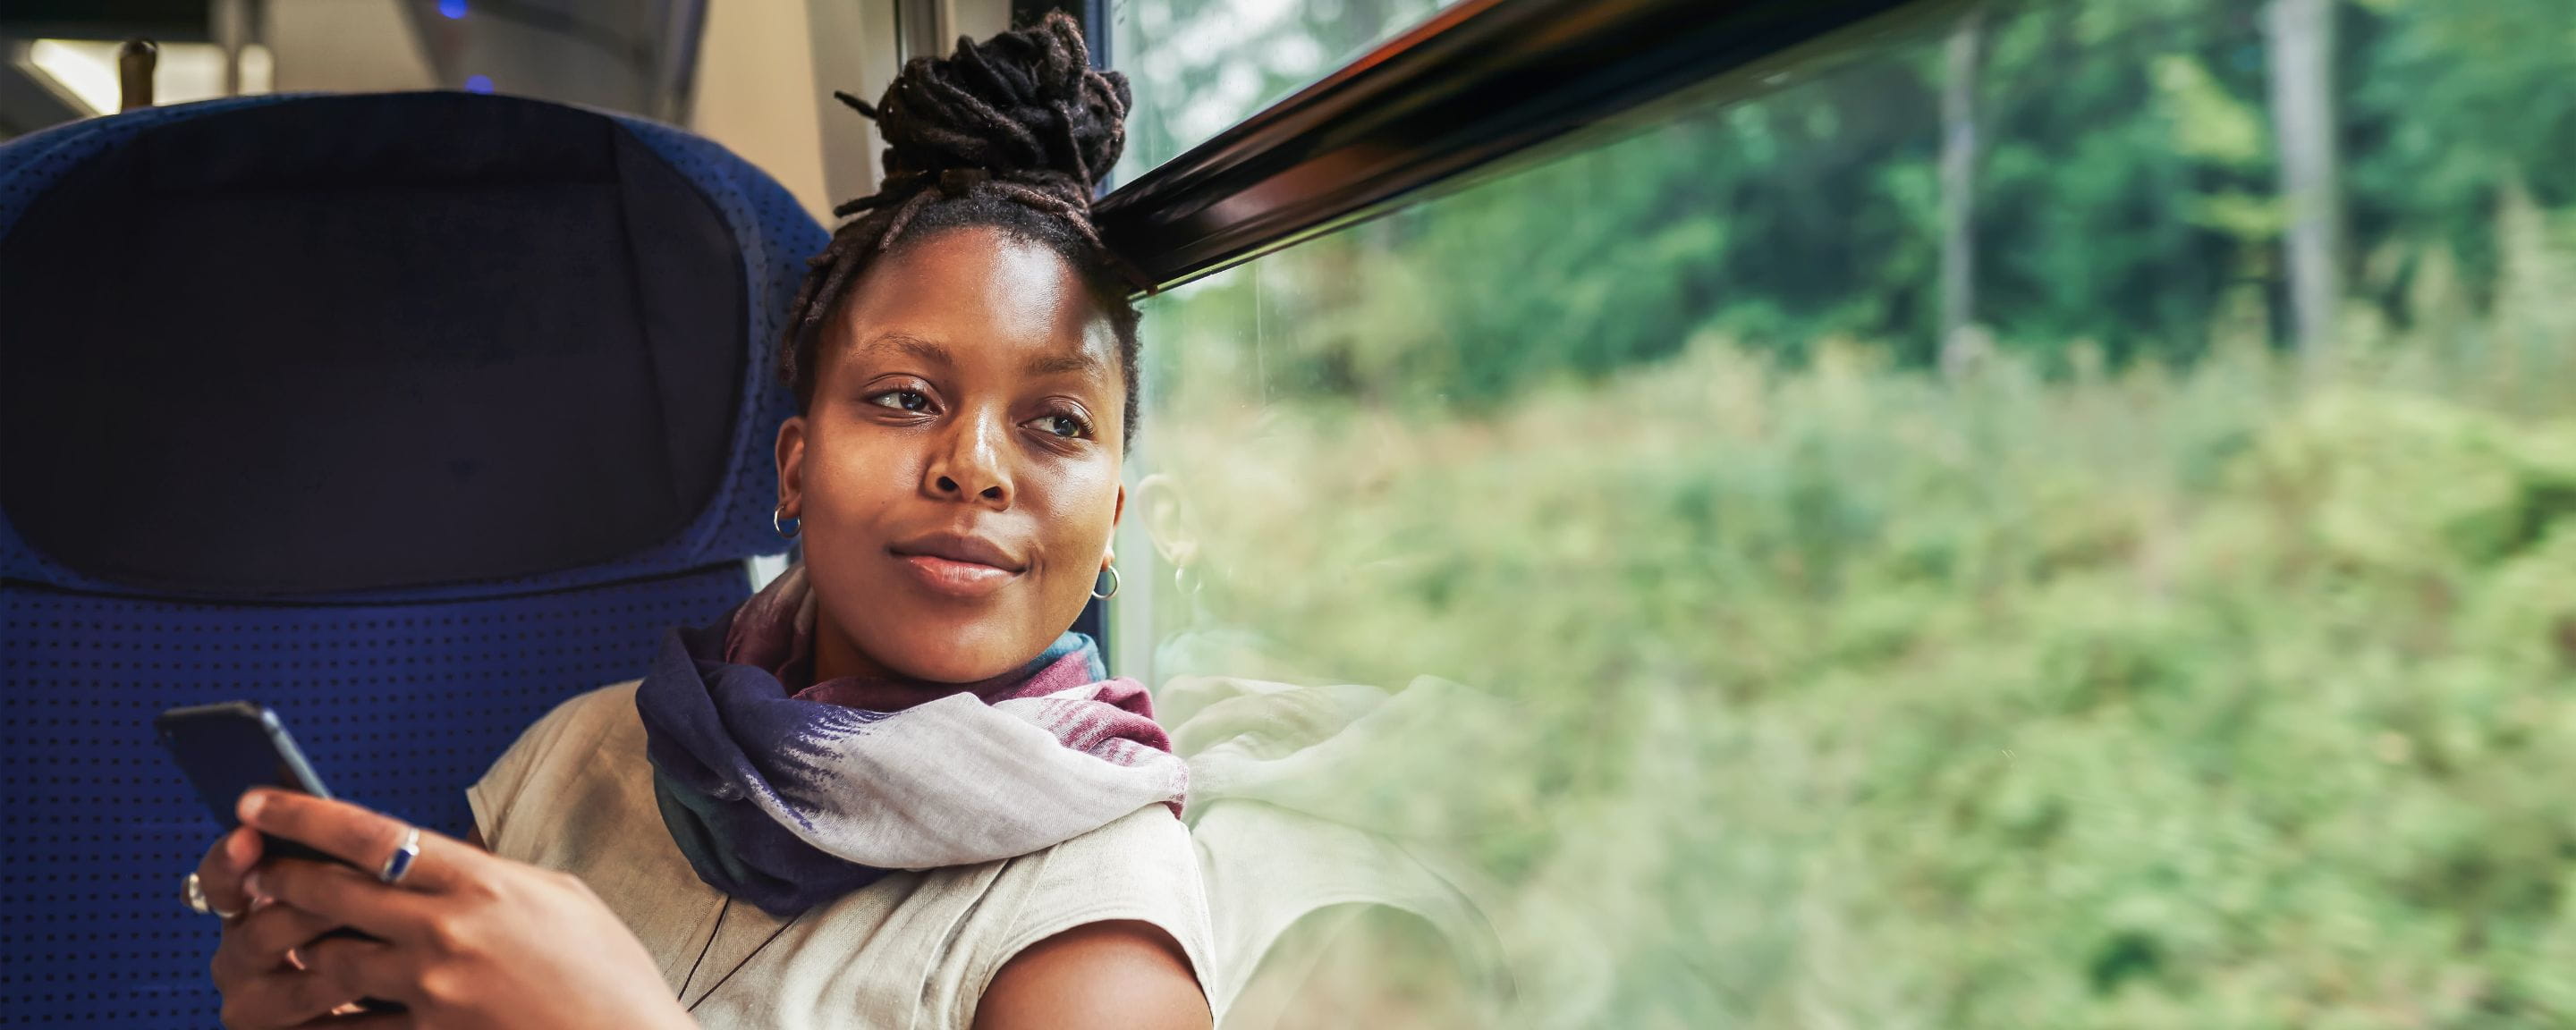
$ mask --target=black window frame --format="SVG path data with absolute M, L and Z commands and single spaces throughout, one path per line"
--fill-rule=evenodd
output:
M 1729 73 L 1753 70 L 1827 39 L 1912 32 L 1929 16 L 1964 8 L 1969 0 L 1460 0 L 1305 88 L 1108 193 L 1094 205 L 1094 219 L 1107 243 L 1161 290 L 1433 196 L 1586 128 L 1609 125 L 1634 110 Z M 1097 12 L 1085 26 L 1099 60 L 1107 57 L 1107 0 L 1064 0 L 1059 6 Z M 1747 77 L 1747 92 L 1760 88 L 1759 74 Z

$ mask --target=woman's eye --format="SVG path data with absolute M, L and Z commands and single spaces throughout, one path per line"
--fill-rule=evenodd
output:
M 929 409 L 930 401 L 926 394 L 913 389 L 897 389 L 881 392 L 869 398 L 870 402 L 881 406 L 909 412 L 921 412 Z
M 1077 417 L 1064 414 L 1041 416 L 1034 424 L 1043 431 L 1058 436 L 1068 438 L 1079 438 L 1089 434 L 1089 426 Z

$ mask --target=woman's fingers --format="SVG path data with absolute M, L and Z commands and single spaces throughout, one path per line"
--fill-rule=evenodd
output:
M 228 927 L 211 963 L 219 987 L 287 967 L 286 953 L 340 925 L 327 918 L 290 905 L 270 904 Z
M 327 927 L 349 926 L 381 938 L 407 938 L 438 903 L 420 893 L 382 884 L 371 876 L 340 865 L 291 859 L 274 859 L 254 871 L 245 881 L 250 891 L 274 899 L 279 905 L 299 909 L 324 921 Z
M 379 941 L 322 936 L 342 926 L 392 939 L 421 924 L 422 906 L 437 904 L 417 891 L 383 885 L 367 872 L 327 863 L 265 856 L 260 833 L 303 842 L 322 852 L 372 870 L 380 867 L 403 838 L 404 824 L 358 807 L 288 792 L 252 791 L 238 810 L 245 826 L 218 841 L 199 865 L 200 880 L 215 907 L 248 914 L 229 923 L 213 967 L 224 996 L 225 1025 L 243 1028 L 327 1027 L 333 1030 L 374 1030 L 412 1027 L 412 1017 L 404 1013 L 331 1014 L 362 997 L 396 997 L 408 980 L 392 966 L 401 960 L 399 950 Z M 429 888 L 437 882 L 427 858 L 437 846 L 462 847 L 455 842 L 423 832 L 421 859 L 403 881 L 403 888 Z M 289 964 L 290 950 L 305 968 Z
M 225 987 L 220 1017 L 224 1026 L 233 1030 L 262 1030 L 299 1026 L 321 1019 L 334 1009 L 363 995 L 349 990 L 334 981 L 305 972 L 280 969 Z
M 418 1025 L 410 1012 L 392 1012 L 327 1016 L 298 1026 L 296 1030 L 393 1030 L 408 1030 Z
M 266 833 L 298 841 L 369 873 L 383 868 L 413 827 L 356 805 L 289 791 L 257 789 L 244 793 L 237 812 L 244 823 Z M 434 892 L 442 889 L 458 869 L 479 855 L 461 843 L 427 830 L 419 831 L 419 852 L 401 883 L 408 889 Z
M 408 1022 L 331 1015 L 336 1011 L 354 1008 L 355 1000 L 366 997 L 389 998 L 411 993 L 411 977 L 396 966 L 403 961 L 399 950 L 382 942 L 344 936 L 315 937 L 302 931 L 319 923 L 319 934 L 336 928 L 328 922 L 280 902 L 262 911 L 258 928 L 258 947 L 268 955 L 268 964 L 252 974 L 217 978 L 224 995 L 223 1019 L 227 1027 L 243 1030 L 312 1026 L 339 1028 L 412 1025 Z M 238 941 L 240 954 L 227 959 L 219 950 L 218 962 L 247 963 L 250 944 Z M 282 963 L 288 947 L 302 960 L 300 968 Z M 297 913 L 302 923 L 296 926 L 282 913 Z M 225 950 L 235 950 L 237 942 L 228 934 Z
M 405 966 L 404 954 L 390 944 L 347 937 L 336 937 L 319 940 L 299 950 L 311 978 L 331 985 L 323 994 L 345 1001 L 357 997 L 404 1001 L 412 1000 L 420 993 L 414 972 Z
M 197 869 L 201 889 L 211 907 L 222 912 L 241 913 L 249 910 L 248 896 L 240 887 L 241 879 L 257 862 L 261 855 L 261 842 L 256 831 L 244 827 L 235 829 L 219 838 L 207 851 Z

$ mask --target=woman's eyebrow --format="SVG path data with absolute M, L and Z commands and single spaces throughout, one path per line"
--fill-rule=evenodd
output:
M 952 370 L 956 365 L 950 350 L 941 344 L 900 332 L 888 332 L 871 339 L 859 349 L 862 354 L 873 357 L 898 355 L 911 357 L 925 363 Z
M 1097 374 L 1105 371 L 1106 363 L 1097 355 L 1086 349 L 1070 353 L 1051 353 L 1034 356 L 1024 365 L 1024 374 L 1032 378 L 1067 373 Z

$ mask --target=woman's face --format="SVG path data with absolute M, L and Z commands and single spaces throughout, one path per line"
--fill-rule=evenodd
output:
M 818 599 L 817 677 L 884 673 L 945 684 L 996 677 L 1037 656 L 1076 619 L 1109 557 L 1110 536 L 1121 513 L 1124 392 L 1113 331 L 1072 267 L 1049 249 L 987 228 L 967 226 L 904 242 L 857 281 L 817 343 L 818 372 L 807 412 L 781 427 L 776 453 L 786 514 L 801 519 L 807 574 Z

